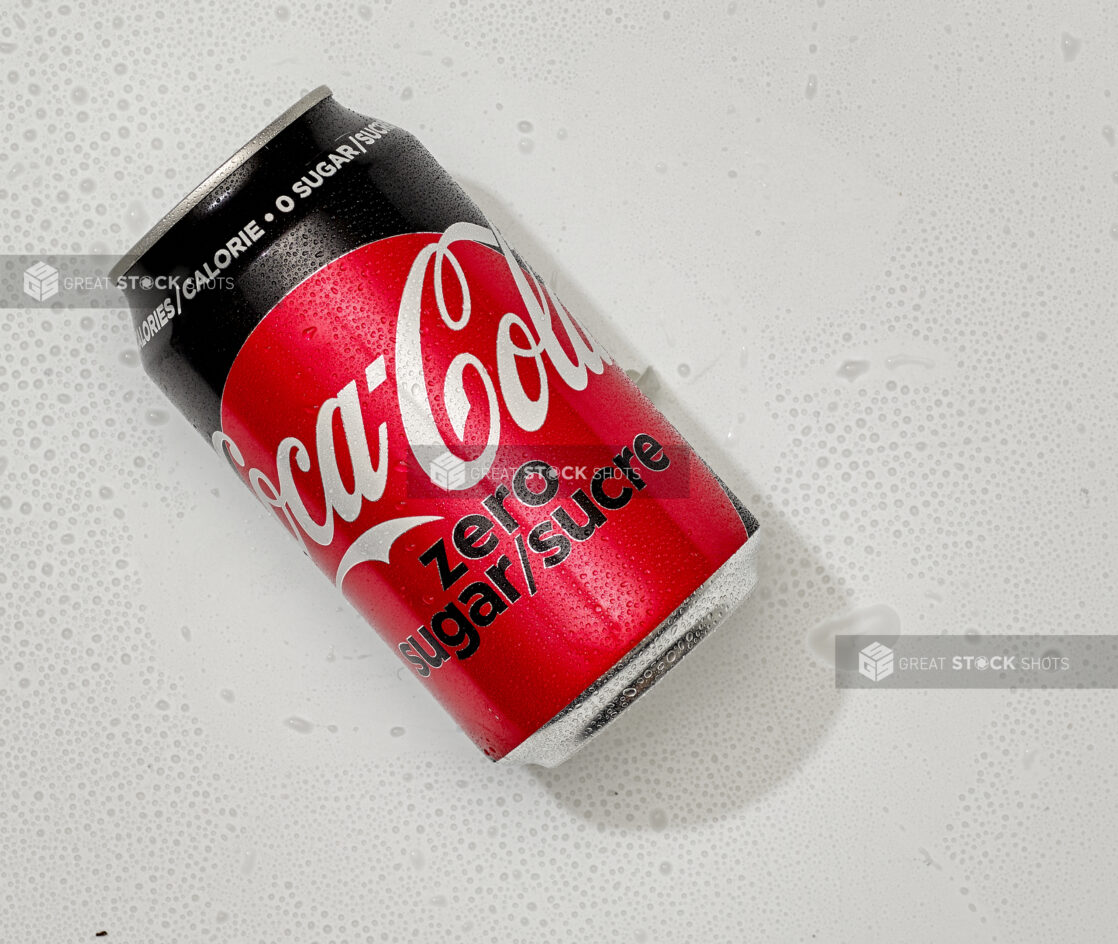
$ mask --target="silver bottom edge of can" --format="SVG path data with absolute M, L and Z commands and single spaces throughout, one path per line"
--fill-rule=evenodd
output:
M 757 583 L 757 542 L 760 532 L 756 532 L 666 619 L 620 661 L 563 710 L 497 762 L 503 764 L 554 767 L 568 759 L 655 685 L 751 594 Z

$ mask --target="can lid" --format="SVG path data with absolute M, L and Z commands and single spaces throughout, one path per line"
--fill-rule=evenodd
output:
M 110 272 L 110 278 L 114 281 L 125 273 L 177 223 L 193 209 L 210 192 L 222 181 L 289 125 L 320 102 L 332 95 L 331 88 L 322 84 L 301 98 L 260 131 L 209 175 L 155 224 L 114 266 Z

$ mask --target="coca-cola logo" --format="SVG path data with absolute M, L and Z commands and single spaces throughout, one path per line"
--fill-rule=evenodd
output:
M 467 474 L 437 483 L 445 489 L 468 488 L 485 475 L 495 460 L 502 436 L 502 420 L 529 434 L 542 428 L 548 416 L 552 382 L 575 391 L 585 390 L 591 375 L 600 374 L 612 359 L 531 271 L 524 268 L 497 230 L 462 221 L 449 227 L 438 240 L 426 244 L 415 256 L 407 272 L 396 313 L 394 364 L 396 401 L 401 430 L 419 467 L 427 471 L 452 458 Z M 306 549 L 333 545 L 339 522 L 351 523 L 385 495 L 395 457 L 391 456 L 388 420 L 371 423 L 362 406 L 359 384 L 370 395 L 388 381 L 384 355 L 380 355 L 317 407 L 313 436 L 285 435 L 274 452 L 274 473 L 248 464 L 240 446 L 223 429 L 213 433 L 212 446 L 238 469 L 260 501 L 277 510 Z M 444 329 L 459 336 L 475 316 L 467 270 L 454 251 L 463 241 L 499 252 L 519 300 L 519 311 L 505 311 L 493 320 L 495 331 L 471 335 L 488 339 L 489 350 L 459 350 L 450 360 L 442 380 L 441 409 L 455 438 L 448 441 L 429 392 L 433 378 L 428 376 L 424 300 L 433 297 L 436 314 Z M 441 517 L 436 515 L 406 515 L 382 519 L 353 538 L 338 564 L 334 579 L 339 586 L 357 563 L 388 560 L 394 540 L 413 528 Z M 477 410 L 486 421 L 480 450 L 463 450 L 468 417 Z M 314 495 L 318 516 L 308 508 L 308 494 Z M 469 374 L 478 383 L 466 384 Z M 431 461 L 432 445 L 438 455 Z

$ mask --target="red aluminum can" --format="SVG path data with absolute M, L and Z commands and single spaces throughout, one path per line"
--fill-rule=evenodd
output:
M 344 108 L 320 87 L 279 117 L 171 211 L 118 265 L 113 274 L 128 296 L 145 369 L 261 501 L 490 758 L 555 766 L 648 690 L 749 594 L 755 583 L 756 521 L 596 340 L 560 302 L 415 138 L 400 129 Z

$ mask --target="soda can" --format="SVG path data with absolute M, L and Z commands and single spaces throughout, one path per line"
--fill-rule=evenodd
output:
M 112 270 L 131 307 L 141 359 L 148 374 L 320 568 L 491 759 L 551 766 L 559 764 L 650 689 L 751 592 L 754 584 L 757 522 L 412 134 L 339 105 L 324 86 L 310 93 L 252 139 L 163 218 Z

